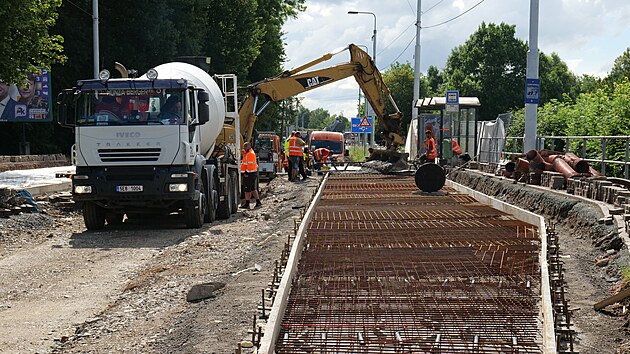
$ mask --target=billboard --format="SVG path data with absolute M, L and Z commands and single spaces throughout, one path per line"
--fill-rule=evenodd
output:
M 29 73 L 28 78 L 19 85 L 9 85 L 0 81 L 0 122 L 52 122 L 52 116 L 51 112 L 52 102 L 51 98 L 50 75 L 49 70 L 41 69 L 41 74 Z

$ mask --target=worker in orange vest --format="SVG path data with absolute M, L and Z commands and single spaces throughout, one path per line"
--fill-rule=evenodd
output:
M 463 153 L 457 141 L 453 138 L 451 138 L 452 148 L 452 150 L 455 154 L 460 155 Z
M 241 169 L 243 184 L 243 190 L 245 194 L 245 201 L 241 208 L 245 209 L 249 209 L 251 196 L 253 195 L 256 201 L 256 204 L 254 208 L 258 208 L 262 206 L 256 186 L 257 186 L 258 172 L 258 167 L 256 155 L 249 142 L 244 142 L 244 153 L 242 158 Z
M 303 147 L 305 143 L 301 138 L 300 132 L 296 132 L 289 140 L 289 158 L 290 168 L 289 181 L 293 181 L 299 178 L 297 175 L 300 168 L 303 164 Z M 302 178 L 306 179 L 306 173 L 304 172 L 302 167 Z
M 313 151 L 313 155 L 315 162 L 315 169 L 320 169 L 321 165 L 327 162 L 329 157 L 332 156 L 332 151 L 327 148 L 321 148 L 317 149 Z
M 437 149 L 435 141 L 433 137 L 432 138 L 432 134 L 431 130 L 426 130 L 425 132 L 425 136 L 424 147 L 426 151 L 423 157 L 426 162 L 435 163 L 435 161 L 437 157 Z

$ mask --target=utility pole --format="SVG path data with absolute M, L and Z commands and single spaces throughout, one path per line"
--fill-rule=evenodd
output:
M 98 78 L 100 69 L 99 58 L 99 25 L 98 4 L 98 0 L 93 0 L 92 3 L 93 34 L 93 68 L 94 78 Z
M 530 0 L 530 12 L 529 35 L 529 50 L 527 56 L 527 62 L 526 77 L 529 85 L 529 81 L 533 81 L 538 82 L 537 90 L 534 82 L 534 89 L 536 98 L 532 103 L 528 103 L 526 97 L 526 102 L 525 106 L 526 110 L 525 127 L 523 153 L 536 148 L 537 122 L 537 110 L 540 85 L 538 80 L 539 76 L 538 34 L 539 0 Z M 531 89 L 527 86 L 526 91 L 527 98 Z
M 415 59 L 414 72 L 413 98 L 412 105 L 412 116 L 411 122 L 416 121 L 418 129 L 416 130 L 419 132 L 423 130 L 420 128 L 420 124 L 418 112 L 418 108 L 414 107 L 419 98 L 420 90 L 420 80 L 421 70 L 420 66 L 421 58 L 421 14 L 422 16 L 421 6 L 422 0 L 417 0 L 417 11 L 416 34 L 416 39 L 414 59 Z M 416 151 L 417 156 L 420 150 L 419 146 L 421 137 L 418 135 Z

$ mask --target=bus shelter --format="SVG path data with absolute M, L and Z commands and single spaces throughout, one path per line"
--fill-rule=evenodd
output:
M 424 131 L 431 130 L 438 146 L 438 155 L 441 160 L 447 161 L 451 159 L 452 155 L 452 151 L 451 140 L 456 140 L 464 153 L 468 153 L 471 156 L 475 156 L 477 149 L 477 108 L 481 106 L 479 99 L 476 97 L 459 97 L 459 110 L 455 112 L 446 112 L 446 98 L 443 96 L 439 97 L 420 98 L 415 105 L 419 110 L 418 121 L 415 125 L 415 133 L 418 147 L 422 147 L 424 142 Z M 420 148 L 416 152 L 416 156 L 420 156 Z

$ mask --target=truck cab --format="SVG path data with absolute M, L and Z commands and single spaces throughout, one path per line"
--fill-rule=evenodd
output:
M 83 207 L 84 221 L 89 231 L 103 228 L 106 222 L 111 225 L 122 222 L 125 215 L 129 218 L 139 214 L 183 214 L 188 227 L 197 228 L 217 217 L 226 218 L 236 210 L 239 184 L 239 141 L 225 141 L 226 131 L 230 131 L 226 106 L 227 99 L 212 77 L 199 68 L 183 63 L 167 63 L 150 70 L 144 77 L 110 79 L 106 73 L 99 79 L 79 80 L 75 88 L 64 90 L 58 99 L 60 105 L 59 124 L 74 129 L 76 141 L 72 148 L 72 159 L 77 172 L 72 177 L 72 198 Z

